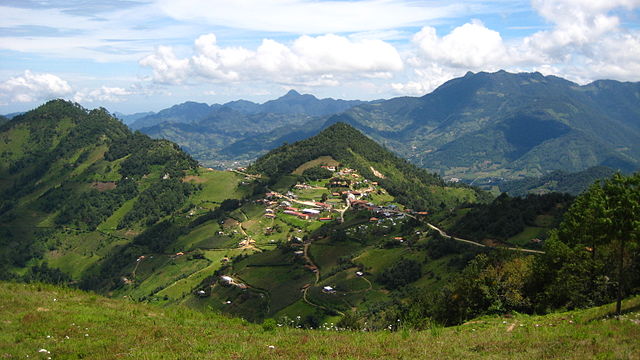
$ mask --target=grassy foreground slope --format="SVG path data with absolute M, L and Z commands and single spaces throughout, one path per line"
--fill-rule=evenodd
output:
M 266 325 L 261 326 L 213 314 L 203 314 L 181 307 L 159 307 L 106 298 L 97 295 L 46 285 L 0 283 L 0 354 L 3 358 L 104 359 L 123 358 L 146 359 L 296 359 L 459 358 L 510 358 L 517 359 L 540 358 L 574 358 L 631 359 L 640 357 L 640 297 L 629 299 L 624 304 L 627 313 L 619 320 L 606 317 L 614 310 L 610 305 L 586 310 L 555 314 L 541 317 L 519 315 L 509 318 L 482 318 L 453 328 L 435 328 L 423 332 L 403 331 L 391 332 L 309 331 Z

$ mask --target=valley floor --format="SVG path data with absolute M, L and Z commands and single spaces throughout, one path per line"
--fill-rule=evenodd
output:
M 215 314 L 202 314 L 183 307 L 160 307 L 101 297 L 93 294 L 46 285 L 0 283 L 0 358 L 71 359 L 83 358 L 100 359 L 128 358 L 139 359 L 352 359 L 504 358 L 517 359 L 542 358 L 583 359 L 589 358 L 610 359 L 639 359 L 640 352 L 640 296 L 624 301 L 625 314 L 619 319 L 612 319 L 613 305 L 585 310 L 541 316 L 486 317 L 452 328 L 433 328 L 427 331 L 367 332 L 324 330 L 298 330 L 267 323 L 261 326 Z

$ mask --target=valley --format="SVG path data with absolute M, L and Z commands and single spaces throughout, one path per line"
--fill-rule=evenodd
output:
M 104 295 L 167 308 L 183 307 L 206 314 L 224 314 L 251 322 L 309 329 L 343 329 L 373 331 L 425 330 L 437 326 L 456 326 L 483 315 L 547 312 L 560 309 L 588 307 L 614 301 L 614 269 L 604 266 L 616 253 L 615 243 L 598 242 L 589 236 L 600 231 L 581 208 L 587 196 L 599 196 L 595 186 L 577 198 L 567 194 L 549 193 L 520 197 L 496 196 L 462 182 L 447 181 L 402 159 L 346 123 L 336 122 L 313 137 L 277 147 L 248 166 L 221 171 L 202 166 L 175 144 L 130 131 L 103 110 L 88 110 L 58 99 L 2 125 L 2 193 L 5 200 L 0 213 L 3 280 L 64 284 Z M 637 198 L 636 178 L 616 174 L 601 186 L 625 186 L 630 200 Z M 638 279 L 630 270 L 624 292 L 634 294 Z M 637 252 L 633 246 L 626 253 L 629 270 L 638 265 Z M 582 281 L 593 270 L 600 274 L 595 283 Z M 584 234 L 586 240 L 575 241 L 575 234 Z M 584 257 L 599 248 L 598 257 Z
M 14 1 L 0 3 L 0 316 L 0 359 L 631 359 L 640 359 L 640 28 L 640 0 L 608 1 L 563 0 L 450 2 L 445 0 L 109 1 Z

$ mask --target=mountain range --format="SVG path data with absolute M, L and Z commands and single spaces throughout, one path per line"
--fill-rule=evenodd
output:
M 331 116 L 317 135 L 272 149 L 249 167 L 223 171 L 204 168 L 174 143 L 132 131 L 102 108 L 89 110 L 70 102 L 55 99 L 0 126 L 0 280 L 68 284 L 110 296 L 163 305 L 181 305 L 207 313 L 219 312 L 254 321 L 280 322 L 313 329 L 331 321 L 341 328 L 383 330 L 400 320 L 409 328 L 426 329 L 431 321 L 450 326 L 485 314 L 543 312 L 568 306 L 583 307 L 613 300 L 611 281 L 615 268 L 606 265 L 598 269 L 597 282 L 584 281 L 595 269 L 588 264 L 594 257 L 585 253 L 585 243 L 558 237 L 576 233 L 571 227 L 590 226 L 592 214 L 579 211 L 588 202 L 558 193 L 512 198 L 505 194 L 494 199 L 486 192 L 463 183 L 450 182 L 397 156 L 347 123 L 338 120 L 347 116 Z M 627 295 L 636 292 L 640 281 L 634 270 L 640 256 L 635 248 L 629 248 L 628 275 Z M 611 264 L 615 242 L 598 245 L 598 264 Z M 637 203 L 637 188 L 628 187 L 623 194 Z M 617 219 L 634 221 L 637 214 L 625 210 Z M 634 186 L 638 178 L 616 177 Z M 575 221 L 561 222 L 567 212 Z
M 281 144 L 307 138 L 338 121 L 347 123 L 415 164 L 448 178 L 459 178 L 469 181 L 476 179 L 513 179 L 544 175 L 556 170 L 575 172 L 594 166 L 606 166 L 628 172 L 640 167 L 640 84 L 606 80 L 580 85 L 561 78 L 534 73 L 513 74 L 501 71 L 495 73 L 468 73 L 463 77 L 450 80 L 432 92 L 421 97 L 403 97 L 365 103 L 322 100 L 292 92 L 276 100 L 260 105 L 244 102 L 222 105 L 182 104 L 157 114 L 138 120 L 141 124 L 152 119 L 156 126 L 140 128 L 148 135 L 176 141 L 199 160 L 208 165 L 221 165 L 233 160 L 252 160 Z M 323 111 L 314 111 L 323 101 L 331 106 L 322 107 Z M 308 102 L 316 107 L 299 105 Z

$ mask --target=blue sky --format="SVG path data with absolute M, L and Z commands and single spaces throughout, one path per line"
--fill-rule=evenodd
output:
M 627 81 L 640 81 L 640 0 L 473 0 L 469 1 L 359 0 L 328 1 L 310 0 L 116 0 L 103 1 L 69 0 L 64 1 L 2 0 L 0 9 L 0 113 L 28 110 L 49 99 L 60 97 L 76 101 L 88 108 L 102 106 L 110 110 L 128 113 L 157 110 L 189 100 L 211 103 L 222 103 L 240 98 L 260 102 L 279 97 L 291 88 L 318 96 L 351 99 L 375 99 L 406 95 L 423 95 L 449 79 L 463 75 L 468 71 L 534 71 L 561 76 L 582 84 L 605 78 Z

